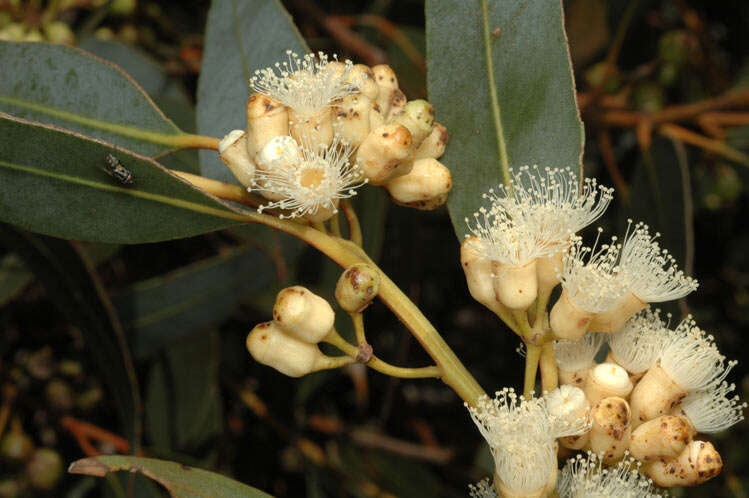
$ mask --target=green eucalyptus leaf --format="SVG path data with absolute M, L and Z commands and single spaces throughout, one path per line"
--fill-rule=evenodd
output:
M 42 283 L 51 299 L 70 321 L 80 329 L 92 358 L 99 368 L 101 377 L 114 401 L 125 435 L 132 441 L 138 441 L 140 436 L 140 397 L 132 361 L 121 326 L 107 295 L 100 283 L 91 263 L 77 244 L 60 239 L 32 234 L 0 223 L 0 243 L 15 252 L 23 258 L 26 265 Z
M 164 275 L 137 283 L 128 289 L 113 296 L 114 303 L 120 314 L 123 323 L 132 338 L 134 355 L 138 358 L 143 358 L 175 342 L 191 332 L 219 323 L 230 315 L 242 300 L 268 286 L 275 278 L 272 262 L 259 249 L 252 247 L 242 247 L 184 267 Z
M 455 231 L 460 239 L 466 231 L 464 218 L 469 217 L 482 205 L 481 194 L 497 184 L 508 180 L 508 169 L 537 164 L 541 167 L 562 167 L 581 168 L 583 131 L 576 103 L 571 64 L 564 31 L 561 2 L 506 0 L 426 0 L 426 15 L 428 84 L 429 97 L 436 110 L 436 119 L 447 127 L 451 139 L 441 161 L 451 169 L 454 186 L 448 200 L 448 206 Z
M 69 473 L 90 475 L 102 477 L 111 472 L 122 471 L 139 472 L 153 479 L 166 488 L 173 498 L 235 498 L 239 497 L 254 498 L 267 498 L 271 496 L 257 489 L 247 486 L 222 475 L 172 462 L 148 458 L 117 456 L 99 456 L 82 459 L 72 463 L 69 469 Z
M 220 137 L 232 130 L 246 128 L 246 101 L 250 94 L 249 81 L 251 75 L 255 70 L 267 67 L 286 58 L 286 49 L 302 54 L 309 50 L 279 0 L 214 0 L 208 15 L 202 67 L 198 87 L 197 123 L 200 134 Z M 212 151 L 201 151 L 200 155 L 202 175 L 224 181 L 234 181 L 233 176 Z
M 151 159 L 115 148 L 110 145 L 51 127 L 28 122 L 0 113 L 0 136 L 4 142 L 0 150 L 0 219 L 32 231 L 69 239 L 123 243 L 152 242 L 190 236 L 223 228 L 240 223 L 230 218 L 237 217 L 226 205 L 177 178 Z M 102 170 L 106 153 L 113 153 L 128 168 L 135 178 L 135 184 L 126 186 L 120 184 Z
M 107 141 L 146 156 L 153 156 L 185 146 L 178 141 L 187 136 L 161 112 L 138 84 L 118 67 L 75 48 L 41 43 L 16 43 L 0 41 L 0 58 L 3 62 L 3 69 L 0 73 L 0 111 L 25 119 L 56 126 Z

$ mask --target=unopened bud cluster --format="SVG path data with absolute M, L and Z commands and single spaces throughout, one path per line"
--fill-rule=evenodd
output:
M 278 293 L 273 310 L 273 320 L 259 324 L 247 336 L 246 343 L 247 349 L 256 361 L 273 368 L 290 377 L 298 377 L 330 367 L 330 358 L 323 354 L 317 345 L 321 341 L 333 330 L 335 314 L 329 303 L 323 298 L 300 286 L 295 286 L 284 289 Z
M 307 217 L 312 221 L 324 221 L 336 213 L 339 200 L 354 195 L 357 188 L 366 183 L 386 188 L 395 203 L 420 209 L 432 209 L 445 203 L 452 182 L 449 170 L 436 159 L 443 154 L 448 137 L 446 127 L 434 122 L 434 108 L 424 100 L 408 101 L 399 87 L 395 72 L 387 65 L 368 66 L 330 58 L 322 53 L 300 56 L 288 51 L 288 60 L 273 67 L 256 71 L 250 82 L 254 92 L 247 101 L 247 129 L 229 132 L 219 145 L 219 156 L 241 184 L 270 200 L 261 209 L 280 209 L 282 217 Z

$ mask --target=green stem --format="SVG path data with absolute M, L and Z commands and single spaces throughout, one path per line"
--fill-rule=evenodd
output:
M 359 312 L 353 312 L 349 313 L 353 323 L 356 335 L 358 345 L 367 344 L 364 325 L 363 320 L 363 314 Z
M 441 377 L 442 373 L 438 366 L 433 366 L 418 368 L 408 368 L 395 366 L 381 360 L 374 355 L 364 364 L 379 372 L 393 377 L 406 378 L 436 378 Z M 351 344 L 344 339 L 333 329 L 331 332 L 324 340 L 333 345 L 353 359 L 357 359 L 360 353 L 359 348 Z
M 334 236 L 338 237 L 342 237 L 341 233 L 340 224 L 339 213 L 336 213 L 330 220 L 330 226 L 331 232 Z
M 554 354 L 553 341 L 545 343 L 541 348 L 540 365 L 542 388 L 543 392 L 550 392 L 558 387 L 558 369 Z
M 330 357 L 326 357 L 318 363 L 316 364 L 317 370 L 327 370 L 336 369 L 356 362 L 356 358 L 346 355 L 347 356 Z
M 530 343 L 526 343 L 526 358 L 524 380 L 524 387 L 523 394 L 526 398 L 530 398 L 535 389 L 535 384 L 541 351 L 541 347 Z
M 352 205 L 348 199 L 343 199 L 340 205 L 343 212 L 346 217 L 349 228 L 349 236 L 350 240 L 360 247 L 362 247 L 363 241 L 361 227 L 355 211 Z
M 534 328 L 538 328 L 539 326 L 543 326 L 543 322 L 546 318 L 547 314 L 546 312 L 550 297 L 554 287 L 548 288 L 538 288 L 538 296 L 536 301 L 534 318 L 533 323 Z M 539 320 L 543 320 L 540 323 Z

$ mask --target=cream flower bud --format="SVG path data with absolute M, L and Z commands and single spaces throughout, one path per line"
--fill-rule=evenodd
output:
M 590 322 L 588 329 L 593 332 L 608 333 L 614 333 L 620 330 L 630 318 L 646 307 L 647 303 L 641 300 L 632 293 L 625 293 L 610 310 L 595 314 Z
M 247 102 L 247 133 L 246 143 L 249 156 L 254 160 L 256 155 L 272 138 L 279 136 L 288 135 L 289 127 L 287 109 L 279 102 L 268 96 L 258 93 L 254 93 L 249 98 Z
M 559 370 L 559 381 L 562 385 L 567 384 L 582 388 L 590 370 L 595 365 L 594 359 L 600 348 L 603 342 L 603 337 L 599 334 L 588 333 L 580 339 L 575 341 L 555 341 L 554 346 L 554 352 Z
M 351 69 L 348 76 L 348 81 L 357 88 L 360 93 L 372 101 L 376 101 L 379 93 L 379 87 L 375 79 L 375 75 L 373 71 L 369 66 L 362 64 L 356 64 Z
M 463 242 L 460 249 L 461 265 L 465 274 L 467 283 L 471 296 L 478 302 L 492 310 L 496 309 L 499 303 L 495 295 L 491 268 L 492 262 L 485 258 L 474 248 L 478 244 L 477 237 L 467 237 Z
M 302 286 L 293 286 L 282 290 L 278 293 L 273 310 L 274 322 L 287 333 L 295 338 L 311 344 L 317 344 L 330 332 L 334 324 L 335 314 L 329 303 L 323 298 L 318 296 Z
M 320 351 L 317 345 L 302 341 L 288 335 L 280 328 L 276 322 L 266 322 L 258 325 L 251 331 L 246 340 L 246 347 L 255 360 L 265 365 L 269 366 L 290 377 L 299 377 L 323 368 L 328 358 Z
M 507 307 L 514 310 L 525 310 L 534 302 L 537 296 L 536 260 L 535 259 L 523 265 L 515 266 L 504 265 L 498 262 L 494 262 L 492 268 L 494 275 L 494 290 L 500 302 Z
M 393 119 L 404 111 L 404 109 L 407 104 L 407 99 L 404 93 L 399 89 L 394 89 L 390 94 L 388 101 L 388 111 L 385 117 L 388 122 Z
M 296 166 L 300 162 L 301 158 L 298 141 L 287 135 L 273 137 L 260 151 L 257 156 L 257 164 L 260 169 L 267 171 L 286 169 Z
M 660 458 L 671 458 L 680 454 L 689 442 L 695 433 L 686 421 L 680 417 L 668 415 L 664 415 L 642 424 L 631 433 L 629 444 L 629 452 L 635 458 L 641 461 L 650 461 Z
M 582 390 L 576 387 L 568 385 L 562 385 L 546 395 L 548 409 L 550 414 L 555 417 L 565 420 L 571 423 L 581 419 L 589 419 L 590 406 Z M 560 439 L 560 443 L 565 447 L 571 449 L 581 449 L 587 444 L 588 438 L 588 431 L 582 434 L 564 437 Z
M 376 269 L 367 263 L 358 263 L 349 267 L 343 272 L 336 285 L 335 294 L 336 299 L 341 307 L 348 312 L 360 312 L 369 305 L 379 292 L 380 280 L 380 276 Z
M 391 96 L 394 91 L 398 90 L 398 81 L 394 71 L 390 66 L 383 64 L 371 67 L 375 81 L 379 89 L 376 102 L 384 116 L 388 115 L 391 103 Z
M 631 413 L 628 403 L 621 397 L 609 397 L 601 400 L 596 404 L 592 411 L 593 424 L 590 433 L 588 446 L 593 453 L 603 453 L 602 462 L 610 464 L 624 456 L 631 432 Z
M 416 149 L 413 154 L 413 160 L 427 158 L 437 159 L 443 155 L 449 138 L 448 132 L 445 126 L 436 122 L 433 125 L 432 131 Z
M 346 96 L 336 103 L 333 111 L 339 125 L 339 131 L 343 139 L 347 141 L 352 147 L 358 147 L 370 131 L 370 112 L 373 111 L 373 102 L 368 97 L 358 94 Z
M 247 135 L 243 130 L 233 130 L 220 141 L 218 147 L 219 157 L 224 164 L 228 167 L 239 183 L 245 187 L 250 187 L 252 186 L 255 169 L 255 164 L 248 154 L 246 141 Z
M 427 158 L 414 161 L 411 171 L 407 174 L 395 178 L 384 184 L 393 201 L 397 204 L 422 210 L 430 210 L 438 207 L 446 202 L 448 194 L 452 187 L 452 179 L 449 169 L 435 159 Z
M 411 151 L 412 143 L 411 135 L 407 128 L 401 125 L 393 124 L 387 124 L 374 129 L 364 140 L 359 147 L 356 157 L 364 174 L 372 185 L 381 185 L 398 176 L 409 173 L 412 163 L 404 160 L 408 157 Z
M 373 103 L 373 105 L 369 112 L 369 128 L 370 132 L 385 124 L 385 119 L 378 105 Z
M 624 291 L 614 274 L 619 253 L 614 238 L 611 244 L 604 244 L 596 248 L 598 240 L 592 249 L 583 246 L 578 238 L 563 257 L 564 271 L 560 277 L 564 291 L 550 313 L 550 325 L 556 337 L 561 339 L 574 340 L 580 338 L 586 331 L 594 314 L 609 310 L 616 305 L 617 301 Z
M 313 114 L 300 114 L 290 108 L 288 113 L 289 117 L 289 134 L 300 143 L 307 136 L 309 141 L 321 147 L 328 147 L 332 142 L 335 134 L 334 123 L 334 111 L 329 107 L 322 107 Z
M 732 362 L 725 363 L 725 358 L 718 350 L 713 338 L 697 327 L 690 315 L 678 325 L 661 353 L 659 362 L 650 369 L 638 383 L 631 396 L 631 401 L 635 425 L 667 413 L 675 407 L 690 392 L 705 390 L 722 382 L 736 363 Z
M 560 251 L 550 256 L 537 259 L 537 278 L 540 294 L 542 290 L 546 293 L 550 293 L 555 286 L 561 282 L 561 275 L 564 267 L 563 262 L 564 252 Z
M 589 403 L 594 405 L 604 398 L 614 396 L 626 399 L 632 390 L 633 385 L 626 371 L 618 365 L 611 363 L 603 363 L 594 367 L 589 373 L 586 379 L 584 391 Z
M 694 440 L 683 450 L 679 456 L 669 459 L 654 461 L 643 466 L 643 472 L 651 478 L 657 485 L 665 487 L 682 486 L 694 486 L 703 483 L 719 474 L 722 468 L 722 459 L 711 443 Z
M 401 124 L 407 128 L 411 134 L 413 147 L 417 149 L 432 131 L 434 120 L 434 108 L 428 101 L 418 99 L 408 102 L 401 113 L 389 120 L 391 124 Z

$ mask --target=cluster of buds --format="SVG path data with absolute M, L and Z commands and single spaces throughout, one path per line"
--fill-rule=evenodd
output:
M 360 358 L 351 356 L 331 357 L 324 355 L 317 345 L 334 333 L 335 312 L 326 300 L 301 286 L 293 286 L 281 290 L 277 295 L 272 314 L 273 320 L 256 325 L 246 338 L 246 346 L 252 357 L 260 363 L 269 366 L 290 377 L 299 377 L 316 371 L 337 368 L 353 362 Z M 360 263 L 351 266 L 342 273 L 335 290 L 336 299 L 342 308 L 351 313 L 361 313 L 379 293 L 380 275 L 371 265 Z
M 647 308 L 630 319 L 620 331 L 614 334 L 589 333 L 575 341 L 557 341 L 554 346 L 562 389 L 574 389 L 578 396 L 569 396 L 570 411 L 590 407 L 592 420 L 591 431 L 578 437 L 561 439 L 560 444 L 570 449 L 587 449 L 597 455 L 604 464 L 611 464 L 621 460 L 627 452 L 642 463 L 642 471 L 660 486 L 694 486 L 719 474 L 723 461 L 711 443 L 694 439 L 698 433 L 715 433 L 726 429 L 743 419 L 743 410 L 747 405 L 729 394 L 736 388 L 723 381 L 736 362 L 725 362 L 710 336 L 696 326 L 689 316 L 672 331 L 661 319 L 658 311 Z M 611 347 L 604 363 L 597 364 L 594 360 L 605 339 Z
M 585 247 L 577 233 L 601 216 L 613 198 L 612 191 L 587 178 L 581 185 L 572 170 L 524 168 L 512 175 L 512 181 L 483 195 L 490 202 L 466 222 L 470 231 L 461 247 L 461 262 L 472 297 L 511 324 L 527 344 L 552 346 L 560 387 L 540 399 L 547 417 L 546 435 L 554 434 L 554 443 L 570 450 L 588 450 L 588 458 L 579 457 L 567 466 L 556 490 L 559 496 L 603 496 L 597 491 L 617 489 L 611 496 L 653 496 L 651 482 L 664 487 L 697 485 L 719 474 L 723 462 L 711 443 L 695 439 L 696 434 L 722 431 L 741 420 L 746 404 L 729 395 L 735 388 L 724 380 L 735 362 L 726 362 L 710 337 L 688 317 L 673 331 L 648 304 L 683 298 L 697 288 L 697 282 L 679 270 L 672 256 L 658 244 L 659 233 L 652 236 L 647 225 L 630 221 L 624 238 L 600 244 L 601 229 L 592 247 Z M 473 496 L 546 496 L 550 491 L 546 481 L 557 469 L 548 470 L 546 460 L 536 463 L 535 426 L 525 420 L 523 428 L 495 421 L 487 425 L 491 417 L 476 415 L 488 411 L 480 405 L 470 413 L 495 454 L 496 469 L 493 486 L 485 483 L 472 487 Z M 504 460 L 515 434 L 521 433 L 527 460 L 525 469 L 546 469 L 529 484 L 529 474 L 513 488 Z M 557 420 L 586 420 L 585 430 L 564 434 L 547 428 Z M 553 289 L 560 284 L 562 290 L 547 316 L 545 308 Z M 595 359 L 605 341 L 610 345 L 606 361 L 599 364 Z M 612 486 L 624 483 L 634 491 L 630 492 Z M 633 461 L 647 478 L 631 469 Z M 501 400 L 493 402 L 500 407 L 509 403 Z M 602 467 L 620 463 L 616 469 Z
M 400 89 L 394 71 L 387 65 L 368 66 L 330 58 L 322 53 L 304 55 L 301 59 L 289 50 L 287 61 L 256 72 L 249 82 L 255 92 L 247 101 L 247 129 L 231 131 L 219 144 L 219 156 L 242 185 L 270 200 L 261 209 L 279 209 L 285 217 L 304 217 L 314 222 L 325 221 L 337 212 L 339 200 L 355 195 L 356 189 L 367 183 L 386 188 L 395 203 L 420 209 L 433 209 L 445 203 L 452 184 L 450 171 L 436 159 L 443 154 L 448 137 L 446 127 L 434 122 L 434 108 L 424 100 L 408 101 Z

